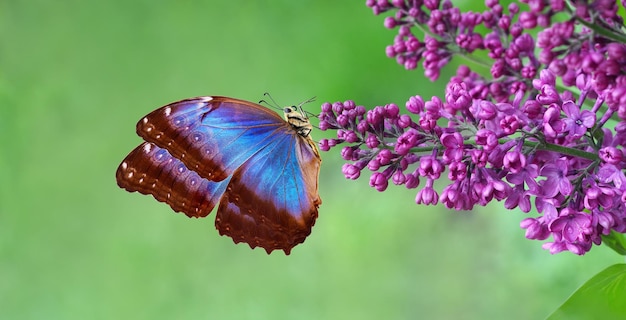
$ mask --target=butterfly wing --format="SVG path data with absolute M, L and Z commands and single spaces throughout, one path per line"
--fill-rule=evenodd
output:
M 292 128 L 285 128 L 277 133 L 271 144 L 266 146 L 246 162 L 234 173 L 220 204 L 216 219 L 216 226 L 220 234 L 232 237 L 235 243 L 242 242 L 248 243 L 253 248 L 259 245 L 269 253 L 276 249 L 284 250 L 287 255 L 295 245 L 303 242 L 310 233 L 318 214 L 318 208 L 321 203 L 317 182 L 321 161 L 311 140 L 298 135 Z
M 189 169 L 180 161 L 169 154 L 167 150 L 158 147 L 151 143 L 145 142 L 132 151 L 128 155 L 119 166 L 116 175 L 118 185 L 130 192 L 138 192 L 148 195 L 153 195 L 156 200 L 168 203 L 175 212 L 183 212 L 190 217 L 203 217 L 209 214 L 217 204 L 229 183 L 229 179 L 218 182 L 210 181 L 201 177 L 195 172 Z
M 214 181 L 220 181 L 225 179 L 229 176 L 249 158 L 264 146 L 270 143 L 274 132 L 286 126 L 286 122 L 275 113 L 259 105 L 246 101 L 223 97 L 200 97 L 179 101 L 155 110 L 142 119 L 137 125 L 137 133 L 147 141 L 167 150 L 170 154 L 184 163 L 186 167 L 198 173 L 201 177 Z

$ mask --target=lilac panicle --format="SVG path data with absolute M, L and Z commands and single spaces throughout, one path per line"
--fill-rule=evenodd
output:
M 626 37 L 623 19 L 618 15 L 616 2 L 603 0 L 576 2 L 523 0 L 505 7 L 496 0 L 485 0 L 486 8 L 483 12 L 463 12 L 449 0 L 404 1 L 396 0 L 367 0 L 366 4 L 375 14 L 392 13 L 382 20 L 385 28 L 399 30 L 392 44 L 385 48 L 386 54 L 408 70 L 423 68 L 424 75 L 432 80 L 439 79 L 442 69 L 456 56 L 466 57 L 483 68 L 480 73 L 463 64 L 451 78 L 441 98 L 412 94 L 404 104 L 406 113 L 393 103 L 368 109 L 351 101 L 323 103 L 319 126 L 320 130 L 336 130 L 337 138 L 320 140 L 320 149 L 325 152 L 341 145 L 341 155 L 347 162 L 341 169 L 346 178 L 356 180 L 364 174 L 368 176 L 370 186 L 383 193 L 390 183 L 416 190 L 416 204 L 434 205 L 440 202 L 448 208 L 464 210 L 502 200 L 505 208 L 530 212 L 534 204 L 538 216 L 524 219 L 520 224 L 529 239 L 550 240 L 542 246 L 553 254 L 566 250 L 582 256 L 613 231 L 626 234 Z M 447 177 L 448 183 L 439 191 L 434 182 Z M 571 17 L 555 19 L 555 15 Z

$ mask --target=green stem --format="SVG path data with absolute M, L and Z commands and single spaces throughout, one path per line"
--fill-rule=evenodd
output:
M 598 155 L 596 154 L 577 149 L 570 148 L 555 144 L 549 143 L 543 143 L 525 140 L 523 143 L 525 147 L 526 146 L 537 148 L 539 150 L 543 150 L 556 152 L 562 154 L 595 161 L 599 159 Z
M 542 150 L 556 152 L 562 154 L 576 157 L 586 159 L 593 161 L 597 161 L 599 158 L 597 154 L 592 153 L 577 149 L 570 148 L 555 144 L 549 143 L 543 143 L 532 141 L 524 140 L 523 145 L 529 147 L 539 150 Z M 421 147 L 413 148 L 411 150 L 412 153 L 422 153 L 431 151 L 437 146 L 429 146 L 425 147 Z M 393 147 L 385 146 L 383 148 L 393 149 Z
M 587 21 L 576 16 L 576 20 L 580 23 L 584 25 L 588 28 L 601 35 L 609 39 L 617 41 L 621 43 L 626 43 L 626 37 L 622 34 L 611 31 L 599 26 L 598 24 L 594 24 Z
M 460 54 L 459 56 L 464 59 L 489 70 L 490 66 L 489 64 L 484 61 L 477 58 L 472 55 L 462 52 L 456 52 Z

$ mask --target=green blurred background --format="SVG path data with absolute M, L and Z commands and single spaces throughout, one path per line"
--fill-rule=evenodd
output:
M 430 84 L 419 71 L 407 72 L 383 54 L 385 46 L 393 41 L 395 32 L 382 28 L 383 17 L 375 17 L 362 1 L 34 1 L 3 1 L 0 5 L 0 310 L 0 319 L 475 319 L 495 318 L 522 319 L 543 318 L 564 301 L 580 284 L 605 267 L 622 259 L 600 246 L 583 258 L 567 253 L 552 256 L 536 241 L 525 240 L 519 222 L 526 214 L 504 210 L 500 203 L 472 212 L 456 212 L 437 207 L 415 206 L 415 191 L 397 187 L 380 194 L 369 187 L 367 176 L 355 182 L 343 179 L 339 150 L 324 154 L 319 186 L 323 204 L 312 235 L 289 256 L 277 252 L 269 256 L 262 250 L 236 244 L 214 231 L 213 218 L 189 219 L 150 197 L 127 193 L 116 186 L 114 174 L 119 162 L 141 141 L 134 132 L 135 123 L 148 112 L 171 101 L 199 95 L 226 95 L 257 102 L 267 90 L 282 104 L 295 104 L 317 95 L 318 101 L 305 107 L 317 113 L 322 102 L 351 99 L 369 107 L 394 102 L 402 106 L 409 96 L 440 94 L 445 81 Z M 313 138 L 320 139 L 325 133 L 316 132 Z

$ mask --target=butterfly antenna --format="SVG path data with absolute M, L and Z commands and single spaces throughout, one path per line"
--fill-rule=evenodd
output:
M 297 106 L 300 110 L 301 114 L 306 115 L 308 119 L 309 116 L 316 117 L 318 116 L 314 114 L 306 111 L 302 108 L 303 105 L 315 101 L 316 97 L 313 97 L 301 103 Z
M 259 104 L 264 104 L 276 110 L 282 110 L 282 108 L 278 104 L 268 92 L 266 92 L 265 91 L 264 96 L 267 96 L 269 99 L 269 101 L 263 99 L 259 101 Z
M 266 92 L 265 91 L 264 96 L 267 96 L 273 104 L 275 106 L 279 108 L 280 108 L 280 104 L 277 103 L 271 95 L 270 93 Z

